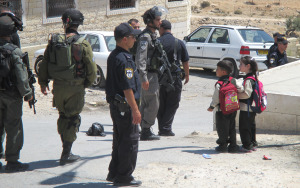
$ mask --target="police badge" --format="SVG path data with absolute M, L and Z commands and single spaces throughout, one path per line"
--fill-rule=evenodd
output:
M 125 68 L 125 74 L 128 79 L 131 79 L 133 76 L 133 69 L 131 68 Z

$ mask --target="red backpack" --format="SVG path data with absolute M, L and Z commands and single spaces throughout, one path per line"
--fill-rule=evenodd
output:
M 232 77 L 229 77 L 229 81 L 225 82 L 221 81 L 219 81 L 215 84 L 220 84 L 219 95 L 220 109 L 222 110 L 223 114 L 230 114 L 240 109 L 239 101 L 237 93 L 237 89 L 236 86 L 231 83 Z
M 251 109 L 251 110 L 256 113 L 260 113 L 264 111 L 266 109 L 267 105 L 267 95 L 264 91 L 262 82 L 256 80 L 255 77 L 252 76 L 248 77 L 244 80 L 244 86 L 247 79 L 252 79 L 255 83 L 255 85 L 253 89 L 253 102 L 249 101 L 251 100 L 249 98 L 247 104 L 248 106 L 248 112 L 249 110 L 249 105 Z M 252 106 L 252 105 L 254 101 L 254 106 Z

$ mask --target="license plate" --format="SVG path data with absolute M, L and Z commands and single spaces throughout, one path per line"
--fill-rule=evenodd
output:
M 268 54 L 268 50 L 258 50 L 258 55 L 267 55 Z

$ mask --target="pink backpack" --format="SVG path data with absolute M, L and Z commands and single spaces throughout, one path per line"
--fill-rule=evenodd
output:
M 229 77 L 229 81 L 227 82 L 219 81 L 215 84 L 220 84 L 219 96 L 220 106 L 221 111 L 222 109 L 223 114 L 230 114 L 240 109 L 239 101 L 237 93 L 237 88 L 231 83 L 232 77 Z
M 266 109 L 267 105 L 267 95 L 264 91 L 262 82 L 259 82 L 261 81 L 254 79 L 256 78 L 252 76 L 245 78 L 244 84 L 245 86 L 245 81 L 248 79 L 252 79 L 255 83 L 255 87 L 253 89 L 253 101 L 251 104 L 251 102 L 248 98 L 248 111 L 250 106 L 252 111 L 256 113 L 260 113 L 264 111 Z M 250 105 L 254 102 L 254 106 Z

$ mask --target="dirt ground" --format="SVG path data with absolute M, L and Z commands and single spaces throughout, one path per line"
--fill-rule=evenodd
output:
M 257 139 L 259 143 L 258 151 L 250 153 L 242 153 L 232 154 L 215 152 L 216 142 L 217 136 L 216 131 L 208 132 L 201 132 L 196 129 L 185 136 L 177 136 L 169 138 L 164 138 L 153 145 L 149 142 L 140 142 L 141 148 L 149 147 L 149 151 L 153 150 L 150 155 L 143 152 L 139 153 L 137 167 L 134 173 L 135 178 L 143 181 L 142 187 L 248 187 L 284 187 L 295 188 L 300 186 L 300 135 L 257 134 Z M 190 83 L 184 86 L 182 94 L 182 99 L 178 114 L 191 109 L 191 106 L 199 106 L 199 113 L 206 114 L 210 120 L 211 114 L 204 112 L 210 102 L 215 80 L 214 73 L 207 73 L 203 71 L 193 69 L 191 72 Z M 105 101 L 105 93 L 103 89 L 95 88 L 88 88 L 86 91 L 86 103 L 82 114 L 93 114 L 97 116 L 98 112 L 104 112 L 109 114 L 108 104 Z M 33 115 L 32 111 L 24 102 L 24 117 L 42 116 L 51 118 L 58 112 L 52 106 L 52 93 L 46 96 L 42 95 L 36 83 L 36 97 L 38 101 L 36 104 L 37 115 Z M 211 156 L 211 159 L 205 159 L 202 154 L 207 154 Z M 271 160 L 263 160 L 264 155 L 271 157 Z M 237 134 L 238 144 L 241 145 L 239 134 Z M 200 123 L 204 123 L 205 119 L 199 119 Z M 156 152 L 155 148 L 165 148 Z

